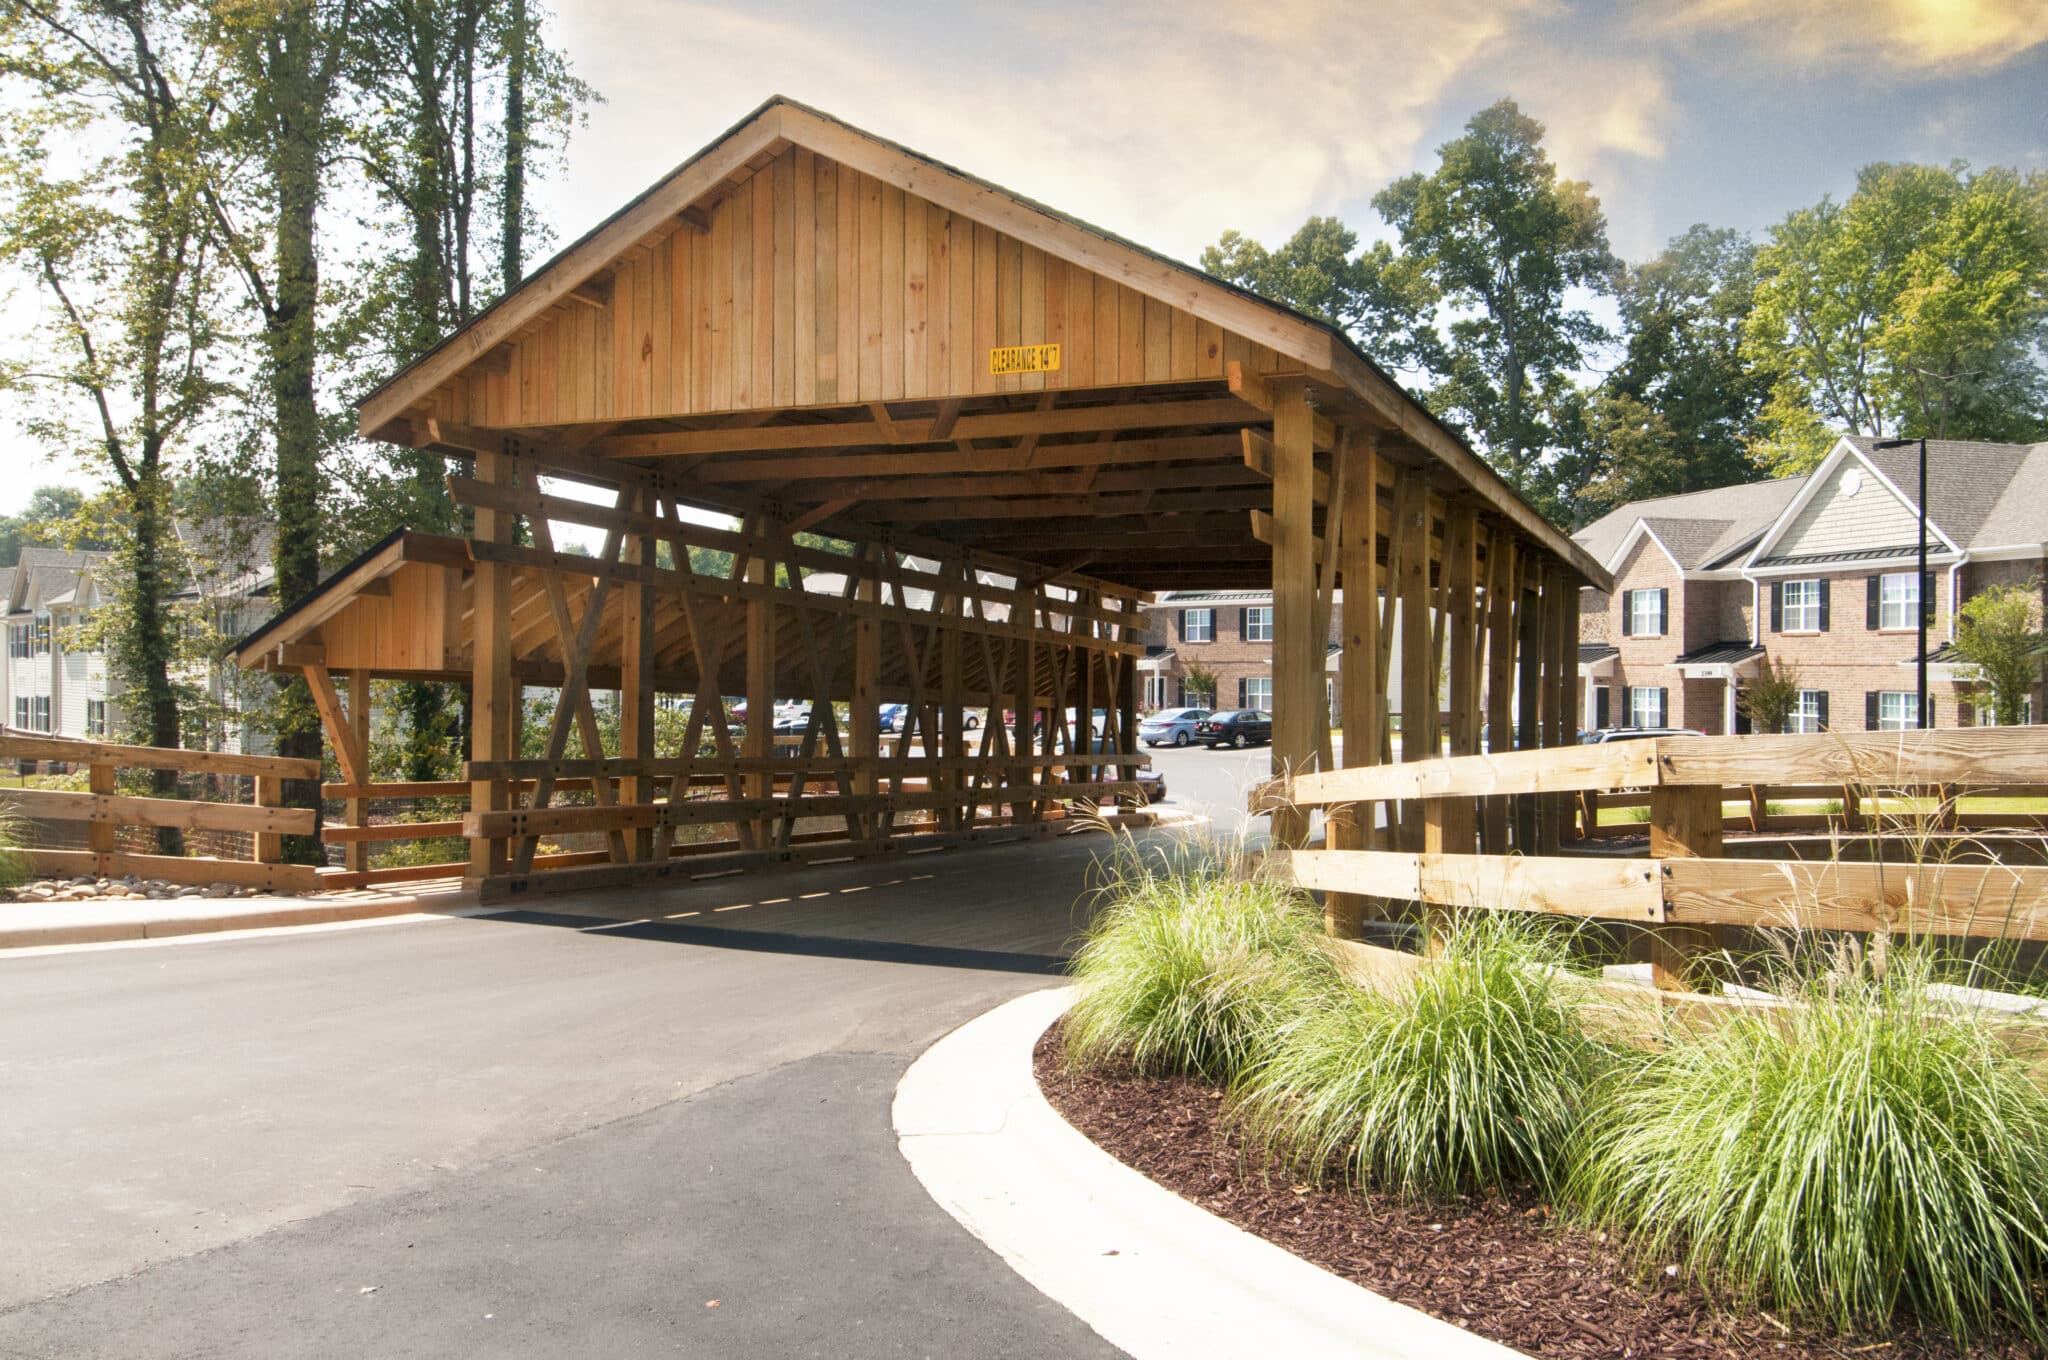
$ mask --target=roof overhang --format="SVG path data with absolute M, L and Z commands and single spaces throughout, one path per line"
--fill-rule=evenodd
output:
M 787 99 L 774 98 L 561 253 L 457 333 L 371 393 L 358 410 L 363 435 L 466 457 L 510 446 L 560 475 L 601 481 L 634 468 L 684 504 L 740 515 L 773 512 L 778 520 L 853 539 L 926 537 L 946 551 L 974 544 L 1043 579 L 1155 589 L 1178 585 L 1259 584 L 1271 555 L 1246 512 L 1271 508 L 1271 454 L 1260 427 L 1273 421 L 1273 387 L 1298 383 L 1315 409 L 1320 449 L 1338 427 L 1378 443 L 1395 482 L 1418 476 L 1444 494 L 1475 501 L 1588 585 L 1611 590 L 1612 578 L 1337 329 Z M 611 275 L 680 231 L 710 235 L 734 185 L 754 181 L 783 155 L 813 156 L 987 231 L 1060 268 L 1089 272 L 1172 321 L 1175 347 L 1200 344 L 1206 328 L 1267 351 L 1273 365 L 1222 364 L 1214 347 L 1199 381 L 1155 369 L 1148 349 L 1141 383 L 921 397 L 878 389 L 807 405 L 793 393 L 776 392 L 670 413 L 650 400 L 621 419 L 462 425 L 436 405 L 436 394 L 477 365 L 487 371 L 537 325 L 585 306 L 613 308 Z M 917 501 L 888 488 L 905 457 L 933 467 Z M 753 260 L 776 262 L 782 243 L 755 232 Z M 782 294 L 758 282 L 748 303 L 780 308 Z M 1206 494 L 1179 493 L 1160 479 L 1174 471 Z M 642 297 L 618 305 L 660 308 Z M 1115 445 L 1106 466 L 1096 444 Z

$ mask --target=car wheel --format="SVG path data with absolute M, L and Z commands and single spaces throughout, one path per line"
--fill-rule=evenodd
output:
M 1175 747 L 1184 747 L 1189 744 L 1190 738 L 1185 731 L 1176 733 L 1173 743 Z
M 1247 744 L 1246 736 L 1241 732 L 1234 734 L 1232 741 L 1233 748 L 1241 750 L 1245 748 Z
M 973 715 L 968 715 L 965 719 L 964 726 L 966 730 L 976 730 L 980 726 L 980 722 L 979 718 Z

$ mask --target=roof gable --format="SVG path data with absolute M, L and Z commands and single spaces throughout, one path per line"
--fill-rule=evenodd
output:
M 790 101 L 777 97 L 566 250 L 455 335 L 371 394 L 359 411 L 362 432 L 374 436 L 422 402 L 439 418 L 495 426 L 626 420 L 722 411 L 1221 377 L 1229 358 L 1268 372 L 1285 360 L 1327 371 L 1339 341 L 1331 327 Z M 991 374 L 987 351 L 999 345 L 1061 343 L 1063 366 L 1052 374 Z
M 1919 513 L 1915 502 L 1850 439 L 1841 438 L 1750 555 L 1747 566 L 1767 566 L 1782 558 L 1808 562 L 1849 556 L 1875 549 L 1916 547 L 1919 534 Z M 1930 544 L 1954 548 L 1938 523 L 1930 521 Z

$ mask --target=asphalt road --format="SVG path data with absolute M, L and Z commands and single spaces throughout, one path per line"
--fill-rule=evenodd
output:
M 1100 836 L 547 903 L 547 912 L 0 959 L 0 1356 L 1110 1355 L 1111 1348 L 1020 1280 L 927 1199 L 897 1154 L 888 1115 L 896 1078 L 931 1040 L 1006 998 L 1052 982 Z

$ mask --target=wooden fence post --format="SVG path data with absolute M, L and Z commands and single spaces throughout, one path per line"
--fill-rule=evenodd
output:
M 256 775 L 255 780 L 255 803 L 261 807 L 282 807 L 284 802 L 283 779 L 274 775 Z M 254 836 L 254 857 L 257 862 L 268 864 L 282 863 L 283 836 L 276 832 L 258 831 Z M 352 813 L 350 820 L 360 825 L 358 817 Z M 352 852 L 359 848 L 352 842 L 348 849 Z
M 1650 851 L 1653 860 L 1719 857 L 1723 850 L 1722 789 L 1717 786 L 1669 786 L 1660 784 L 1652 788 L 1650 799 Z M 1717 944 L 1715 932 L 1703 926 L 1671 924 L 1647 928 L 1647 953 L 1655 987 L 1668 991 L 1694 991 Z
M 1283 777 L 1306 771 L 1317 752 L 1315 706 L 1321 703 L 1326 645 L 1314 632 L 1316 614 L 1313 419 L 1303 378 L 1287 377 L 1272 380 L 1274 434 L 1272 575 L 1274 595 L 1272 774 Z M 1307 840 L 1309 821 L 1307 813 L 1284 807 L 1271 815 L 1272 836 L 1274 843 L 1300 848 Z
M 87 827 L 88 847 L 94 858 L 94 874 L 103 876 L 111 873 L 116 845 L 116 825 L 111 814 L 97 810 Z M 113 795 L 116 791 L 116 766 L 107 762 L 93 762 L 88 766 L 89 788 L 94 795 Z

